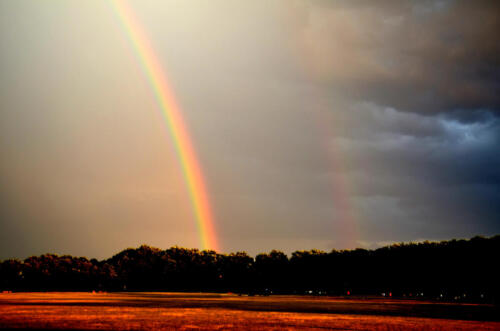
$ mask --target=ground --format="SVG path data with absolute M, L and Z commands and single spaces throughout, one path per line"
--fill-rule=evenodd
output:
M 143 293 L 6 293 L 0 294 L 0 328 L 107 330 L 111 329 L 134 330 L 172 329 L 185 330 L 211 330 L 215 329 L 232 330 L 303 330 L 324 329 L 347 330 L 500 330 L 500 319 L 498 306 L 490 305 L 447 303 L 427 301 L 389 299 L 385 298 L 289 296 L 248 297 L 229 294 Z

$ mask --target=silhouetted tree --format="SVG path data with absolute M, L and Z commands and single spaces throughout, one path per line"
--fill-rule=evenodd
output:
M 23 261 L 12 259 L 0 262 L 0 290 L 30 291 L 69 290 L 87 291 L 94 290 L 163 291 L 227 291 L 254 294 L 286 293 L 343 295 L 350 294 L 383 294 L 401 297 L 425 297 L 445 300 L 482 301 L 498 302 L 500 295 L 498 278 L 500 279 L 496 261 L 500 246 L 500 235 L 491 238 L 475 237 L 469 240 L 396 244 L 373 250 L 358 249 L 326 252 L 315 250 L 293 252 L 290 258 L 282 252 L 274 250 L 268 253 L 258 254 L 255 259 L 244 252 L 221 254 L 211 250 L 186 249 L 178 246 L 163 250 L 143 245 L 138 248 L 128 248 L 104 261 L 66 255 L 47 254 L 29 257 Z

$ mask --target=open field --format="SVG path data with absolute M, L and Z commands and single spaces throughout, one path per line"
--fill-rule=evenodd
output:
M 422 301 L 373 298 L 284 296 L 252 297 L 224 294 L 146 293 L 0 293 L 0 328 L 67 329 L 123 329 L 130 330 L 173 329 L 189 330 L 228 329 L 272 330 L 277 329 L 296 330 L 319 329 L 366 330 L 500 330 L 499 312 L 498 307 L 487 305 L 444 303 Z

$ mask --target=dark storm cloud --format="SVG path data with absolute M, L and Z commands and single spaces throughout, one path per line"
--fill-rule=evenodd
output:
M 462 109 L 472 110 L 482 108 L 498 111 L 500 104 L 500 45 L 498 41 L 500 3 L 496 1 L 351 1 L 329 1 L 318 7 L 310 4 L 301 31 L 304 55 L 313 59 L 312 67 L 316 78 L 327 84 L 333 89 L 340 90 L 354 98 L 367 100 L 404 111 L 431 113 Z
M 443 236 L 446 231 L 457 233 L 499 231 L 498 216 L 500 212 L 500 154 L 497 150 L 500 143 L 500 119 L 491 113 L 485 114 L 474 121 L 463 122 L 447 114 L 431 115 L 419 115 L 376 106 L 372 104 L 361 104 L 349 110 L 371 124 L 360 134 L 345 135 L 334 139 L 334 144 L 341 149 L 341 153 L 350 159 L 353 166 L 349 169 L 351 180 L 358 189 L 356 200 L 359 208 L 366 211 L 367 222 L 383 237 L 404 228 L 422 238 Z M 397 211 L 397 217 L 391 217 L 382 209 Z
M 313 4 L 303 3 L 301 20 L 297 20 L 297 40 L 299 53 L 307 61 L 307 71 L 319 89 L 325 90 L 318 95 L 331 96 L 322 109 L 332 113 L 332 153 L 343 155 L 349 166 L 340 169 L 354 188 L 352 202 L 362 215 L 360 220 L 373 236 L 388 239 L 395 233 L 405 233 L 406 238 L 440 238 L 447 232 L 456 234 L 473 232 L 492 233 L 499 231 L 500 179 L 500 128 L 498 114 L 500 107 L 500 45 L 498 36 L 500 5 L 494 1 L 403 1 L 399 2 L 343 1 L 326 1 Z

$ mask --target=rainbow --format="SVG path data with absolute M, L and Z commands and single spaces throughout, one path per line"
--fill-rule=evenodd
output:
M 180 109 L 175 100 L 173 92 L 168 83 L 157 56 L 141 25 L 135 16 L 131 7 L 123 0 L 113 0 L 112 3 L 125 30 L 151 86 L 163 118 L 174 144 L 180 162 L 194 212 L 202 249 L 218 249 L 217 240 L 214 229 L 214 221 L 201 168 Z
M 360 235 L 359 219 L 357 211 L 351 197 L 354 192 L 354 187 L 350 186 L 345 172 L 349 167 L 345 158 L 341 156 L 340 152 L 337 145 L 333 143 L 331 137 L 335 136 L 333 131 L 335 120 L 330 113 L 318 108 L 311 107 L 310 110 L 314 116 L 317 123 L 317 127 L 324 137 L 323 141 L 326 159 L 331 168 L 331 172 L 329 173 L 330 189 L 335 208 L 332 221 L 333 225 L 332 229 L 336 236 L 334 243 L 337 249 L 352 249 L 357 248 L 359 244 L 358 240 Z

